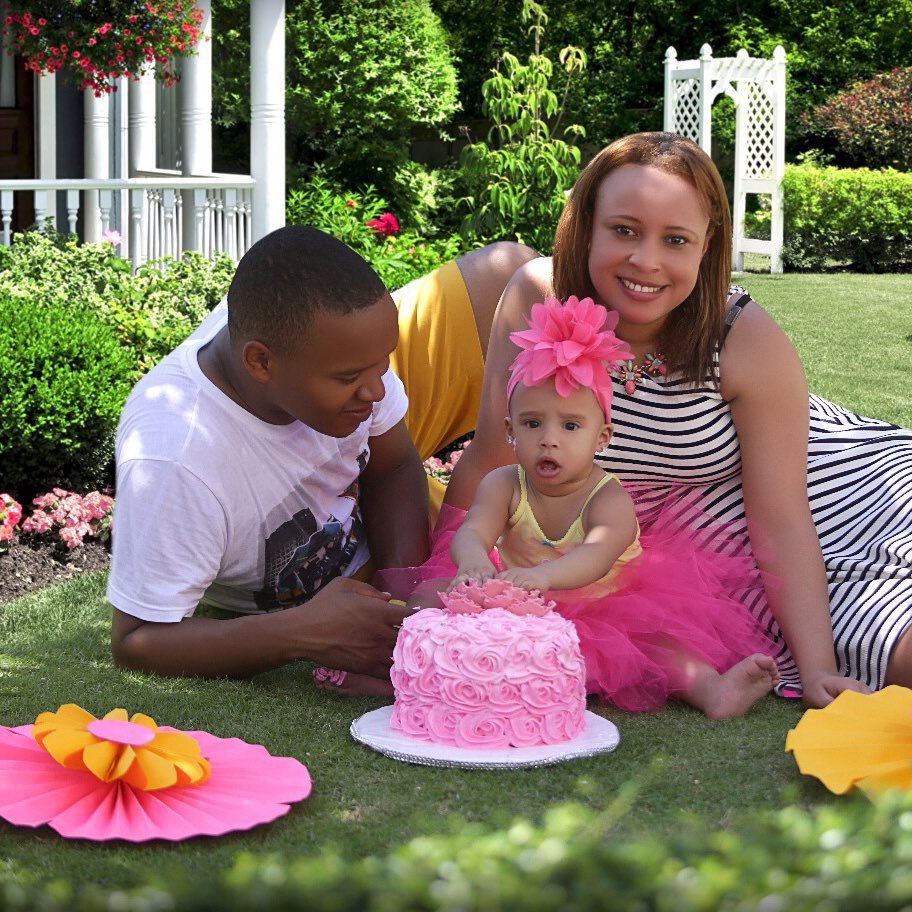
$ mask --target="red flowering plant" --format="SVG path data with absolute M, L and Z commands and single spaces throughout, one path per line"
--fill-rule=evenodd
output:
M 92 89 L 97 96 L 116 90 L 113 80 L 121 77 L 138 77 L 148 66 L 154 66 L 156 76 L 169 85 L 176 81 L 175 58 L 193 54 L 200 39 L 203 13 L 192 0 L 32 0 L 28 3 L 13 0 L 8 7 L 4 28 L 8 52 L 24 58 L 26 67 L 37 73 L 55 73 L 62 69 L 71 72 L 81 89 Z

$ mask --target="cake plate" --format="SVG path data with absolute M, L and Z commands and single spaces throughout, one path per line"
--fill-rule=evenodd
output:
M 558 744 L 519 748 L 493 749 L 472 749 L 431 743 L 394 731 L 389 724 L 394 706 L 390 705 L 366 713 L 352 722 L 350 732 L 355 740 L 395 760 L 422 765 L 487 769 L 502 769 L 546 766 L 574 759 L 592 756 L 614 750 L 620 741 L 619 731 L 612 722 L 587 710 L 585 714 L 585 728 L 576 738 Z

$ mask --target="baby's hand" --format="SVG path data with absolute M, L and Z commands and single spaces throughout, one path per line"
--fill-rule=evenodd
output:
M 482 582 L 492 579 L 497 575 L 497 571 L 495 567 L 489 560 L 485 560 L 484 563 L 470 564 L 465 564 L 457 568 L 457 572 L 446 591 L 450 591 L 458 584 L 475 580 Z
M 547 576 L 542 573 L 541 566 L 534 568 L 509 568 L 498 574 L 498 578 L 503 579 L 520 588 L 530 591 L 535 590 L 544 591 L 549 588 Z

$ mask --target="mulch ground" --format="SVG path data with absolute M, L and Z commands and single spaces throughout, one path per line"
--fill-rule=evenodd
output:
M 25 541 L 18 537 L 7 551 L 0 553 L 0 604 L 11 601 L 34 590 L 59 582 L 71 579 L 87 571 L 108 569 L 110 561 L 110 555 L 106 545 L 90 539 L 71 552 L 60 546 L 50 536 L 44 536 L 34 541 Z

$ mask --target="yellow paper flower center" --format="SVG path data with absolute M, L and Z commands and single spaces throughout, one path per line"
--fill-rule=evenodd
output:
M 128 719 L 126 709 L 114 709 L 99 720 L 76 704 L 64 704 L 56 712 L 45 712 L 38 716 L 33 727 L 33 737 L 56 761 L 66 768 L 84 770 L 107 782 L 119 780 L 140 790 L 155 790 L 176 786 L 196 785 L 205 782 L 211 774 L 211 766 L 203 756 L 198 741 L 185 733 L 161 731 L 151 717 L 138 712 Z

